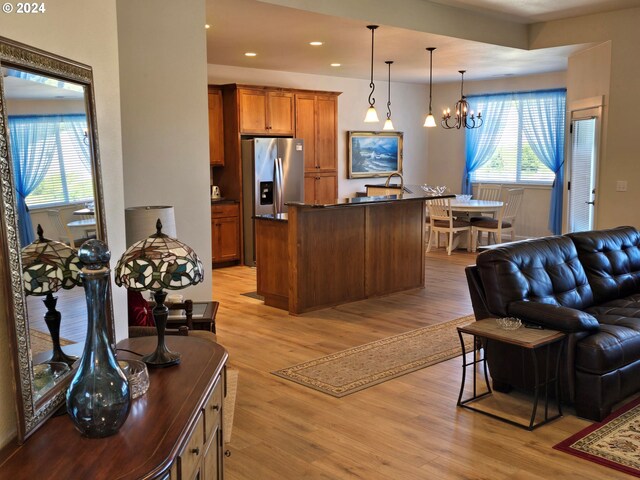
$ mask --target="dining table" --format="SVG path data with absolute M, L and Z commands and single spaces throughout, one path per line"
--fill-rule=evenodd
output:
M 89 218 L 87 219 L 75 220 L 67 223 L 67 228 L 74 230 L 74 229 L 82 231 L 82 238 L 86 239 L 90 238 L 95 235 L 96 229 L 96 218 Z
M 488 214 L 495 217 L 497 213 L 502 207 L 504 203 L 500 201 L 479 200 L 475 199 L 464 200 L 456 198 L 452 198 L 450 204 L 452 210 L 457 218 L 467 220 L 474 216 L 477 216 L 481 214 Z M 466 242 L 461 240 L 460 236 L 455 236 L 453 248 L 466 248 L 468 252 L 473 250 L 471 244 L 471 233 L 469 232 L 465 237 Z
M 86 207 L 73 211 L 72 213 L 73 215 L 82 216 L 92 216 L 95 214 L 95 210 L 91 208 Z
M 451 198 L 451 209 L 455 212 L 462 212 L 472 217 L 474 213 L 489 213 L 494 214 L 500 210 L 503 205 L 503 201 L 476 200 L 478 199 L 460 200 L 456 198 Z

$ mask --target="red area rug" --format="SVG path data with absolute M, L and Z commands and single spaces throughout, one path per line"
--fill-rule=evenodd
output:
M 613 413 L 603 420 L 588 427 L 556 445 L 553 448 L 585 459 L 635 476 L 640 478 L 640 397 Z

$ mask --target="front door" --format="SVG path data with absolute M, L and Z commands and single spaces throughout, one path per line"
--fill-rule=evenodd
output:
M 571 136 L 571 146 L 569 160 L 568 207 L 568 231 L 573 232 L 593 230 L 594 225 L 596 194 L 597 136 L 597 130 L 598 126 L 597 117 L 572 119 L 570 132 Z

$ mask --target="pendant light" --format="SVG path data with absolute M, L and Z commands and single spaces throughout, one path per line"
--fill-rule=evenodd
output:
M 372 123 L 379 122 L 378 116 L 374 106 L 375 102 L 375 98 L 373 98 L 373 95 L 375 88 L 373 77 L 374 45 L 374 33 L 378 26 L 379 25 L 368 25 L 367 28 L 371 30 L 372 41 L 371 42 L 371 72 L 370 83 L 369 85 L 371 89 L 368 100 L 369 102 L 369 107 L 366 113 L 364 121 L 366 123 Z
M 429 80 L 429 112 L 426 118 L 423 126 L 429 128 L 436 127 L 436 123 L 434 117 L 432 113 L 432 61 L 433 51 L 437 48 L 433 47 L 429 47 L 425 49 L 430 52 L 430 66 L 429 71 L 430 75 Z
M 463 92 L 464 82 L 464 74 L 467 70 L 461 70 L 458 72 L 462 75 L 461 86 L 461 97 L 456 104 L 455 120 L 452 126 L 448 123 L 451 118 L 450 109 L 443 111 L 442 125 L 444 129 L 462 128 L 471 129 L 480 127 L 483 123 L 482 112 L 478 112 L 477 117 L 474 116 L 474 112 L 469 110 L 469 105 Z
M 390 96 L 390 85 L 391 83 L 390 78 L 390 74 L 391 64 L 394 62 L 389 60 L 384 62 L 388 65 L 388 91 L 387 114 L 387 118 L 383 126 L 383 130 L 394 130 L 394 127 L 392 123 L 391 116 L 391 110 L 390 105 L 391 107 Z

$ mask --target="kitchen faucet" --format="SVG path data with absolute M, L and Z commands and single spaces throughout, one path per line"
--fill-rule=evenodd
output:
M 389 187 L 391 178 L 395 176 L 397 176 L 399 177 L 401 182 L 400 185 L 400 189 L 403 190 L 404 190 L 404 181 L 402 175 L 399 173 L 393 173 L 388 176 L 388 177 L 385 184 L 385 187 Z

